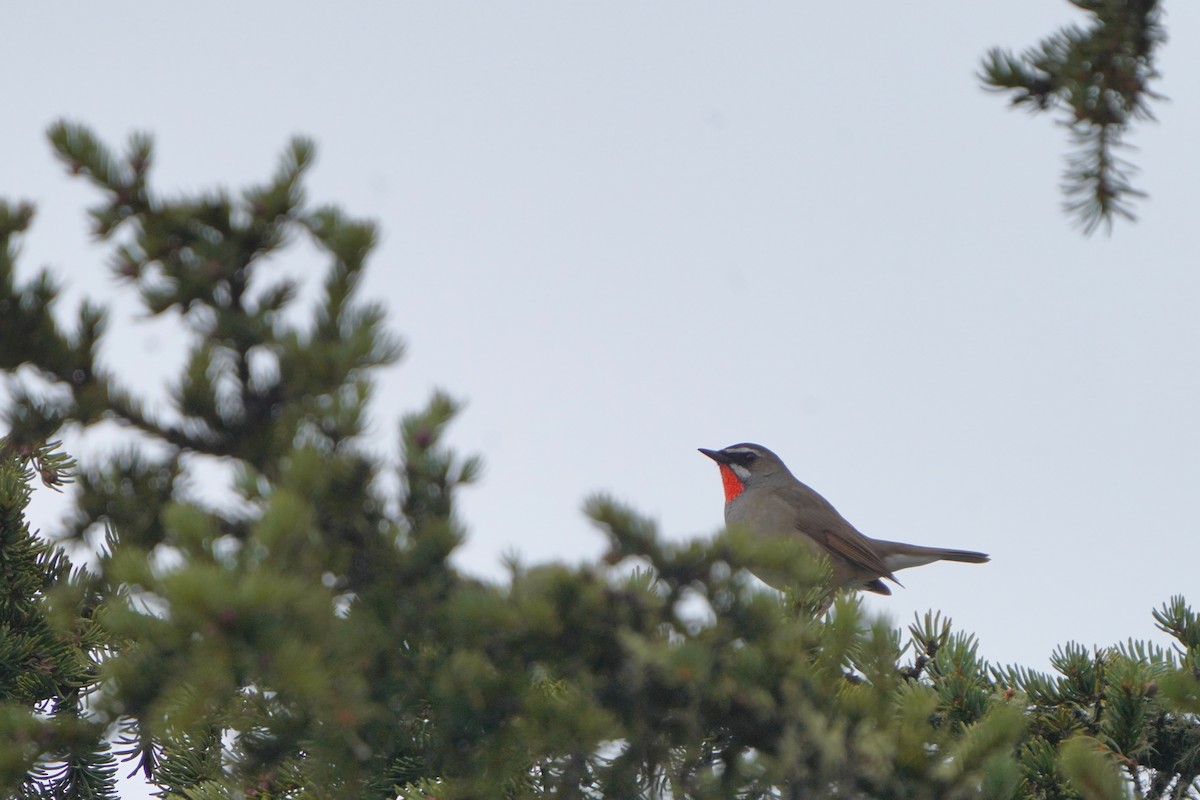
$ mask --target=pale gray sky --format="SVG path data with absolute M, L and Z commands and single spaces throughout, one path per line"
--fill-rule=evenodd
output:
M 321 146 L 309 194 L 380 222 L 384 237 L 366 279 L 366 293 L 387 303 L 410 354 L 380 382 L 377 434 L 394 440 L 396 419 L 441 386 L 469 402 L 451 442 L 488 460 L 484 481 L 461 498 L 471 537 L 457 560 L 467 570 L 499 578 L 502 554 L 580 563 L 604 547 L 578 509 L 588 493 L 604 490 L 656 517 L 670 538 L 710 534 L 721 526 L 722 497 L 716 467 L 694 449 L 759 440 L 870 536 L 990 551 L 989 566 L 937 565 L 907 572 L 895 596 L 867 601 L 902 624 L 931 606 L 979 636 L 984 657 L 1045 669 L 1051 648 L 1073 637 L 1087 645 L 1154 636 L 1150 610 L 1178 592 L 1198 603 L 1196 485 L 1200 475 L 1200 278 L 1193 189 L 1200 181 L 1200 7 L 1171 3 L 1157 124 L 1137 130 L 1141 222 L 1086 240 L 1061 216 L 1058 183 L 1067 136 L 1047 118 L 1031 118 L 980 90 L 975 74 L 988 46 L 1026 47 L 1077 15 L 1067 2 L 921 2 L 388 3 L 14 4 L 4 12 L 0 193 L 40 204 L 21 262 L 26 275 L 47 264 L 70 283 L 68 308 L 85 294 L 114 296 L 101 251 L 87 241 L 83 210 L 97 195 L 54 162 L 42 131 L 59 116 L 91 124 L 111 143 L 148 130 L 158 141 L 157 187 L 164 192 L 246 184 L 269 176 L 289 136 L 304 132 Z M 114 327 L 109 363 L 148 385 L 172 373 L 184 354 L 169 325 L 124 322 Z M 49 530 L 62 500 L 40 496 L 35 520 Z M 312 255 L 298 250 L 291 264 L 320 275 Z

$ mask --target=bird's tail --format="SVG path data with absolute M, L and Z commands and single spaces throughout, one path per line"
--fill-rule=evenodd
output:
M 872 544 L 878 550 L 884 564 L 892 571 L 923 565 L 942 560 L 969 563 L 984 563 L 990 560 L 989 555 L 981 552 L 955 549 L 930 547 L 882 540 L 875 540 Z

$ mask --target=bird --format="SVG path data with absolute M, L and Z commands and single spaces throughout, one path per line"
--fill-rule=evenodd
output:
M 899 570 L 943 560 L 970 563 L 986 563 L 990 555 L 976 551 L 931 547 L 871 538 L 861 533 L 820 494 L 796 478 L 776 453 L 759 444 L 741 443 L 718 450 L 698 449 L 719 465 L 725 496 L 724 517 L 727 526 L 744 528 L 753 535 L 774 536 L 800 536 L 813 552 L 827 555 L 833 572 L 831 589 L 850 588 L 890 596 L 891 590 L 883 578 L 902 586 L 893 573 Z

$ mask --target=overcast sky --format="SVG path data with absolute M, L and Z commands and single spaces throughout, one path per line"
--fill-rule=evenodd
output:
M 104 267 L 106 250 L 87 241 L 84 210 L 98 195 L 54 161 L 43 130 L 61 116 L 89 124 L 114 145 L 143 130 L 157 139 L 156 188 L 167 193 L 262 181 L 292 134 L 309 134 L 320 147 L 309 196 L 379 222 L 384 236 L 365 279 L 365 294 L 385 301 L 409 355 L 380 379 L 375 433 L 394 440 L 397 419 L 441 386 L 469 403 L 450 441 L 487 459 L 483 483 L 461 496 L 470 538 L 457 560 L 465 570 L 499 579 L 502 555 L 582 563 L 605 546 L 579 510 L 587 495 L 604 490 L 658 519 L 666 537 L 710 535 L 722 525 L 722 493 L 715 465 L 695 451 L 750 440 L 769 446 L 867 535 L 991 552 L 990 565 L 934 565 L 900 575 L 907 588 L 867 603 L 905 625 L 915 612 L 936 607 L 979 636 L 983 656 L 1045 669 L 1051 649 L 1069 639 L 1100 645 L 1156 635 L 1149 611 L 1178 592 L 1199 603 L 1196 496 L 1200 469 L 1200 263 L 1194 194 L 1200 179 L 1200 6 L 1171 3 L 1156 125 L 1135 130 L 1141 222 L 1085 239 L 1059 211 L 1065 130 L 981 90 L 975 73 L 989 46 L 1026 47 L 1078 15 L 1067 2 L 456 3 L 9 4 L 0 56 L 0 193 L 40 207 L 20 262 L 24 276 L 47 264 L 70 285 L 64 312 L 86 294 L 112 298 L 119 313 L 106 362 L 157 396 L 184 356 L 174 324 L 140 322 Z M 33 521 L 50 531 L 64 501 L 40 492 Z M 324 265 L 299 248 L 279 265 L 319 278 Z M 75 443 L 84 458 L 100 445 Z

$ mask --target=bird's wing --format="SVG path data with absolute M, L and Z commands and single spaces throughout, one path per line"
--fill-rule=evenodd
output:
M 794 510 L 795 528 L 825 549 L 833 556 L 843 559 L 856 569 L 898 582 L 892 572 L 872 545 L 872 540 L 859 532 L 837 512 L 835 508 L 816 492 L 801 484 L 787 494 L 788 505 Z
M 876 575 L 895 581 L 896 577 L 870 545 L 870 540 L 847 524 L 840 529 L 825 529 L 816 534 L 808 533 L 830 552 L 842 557 L 855 566 Z

